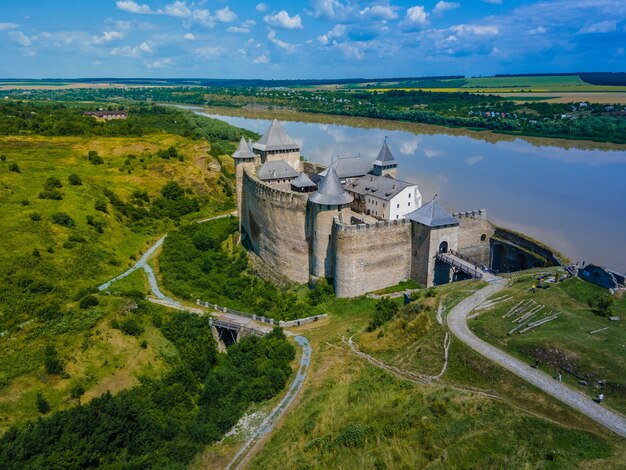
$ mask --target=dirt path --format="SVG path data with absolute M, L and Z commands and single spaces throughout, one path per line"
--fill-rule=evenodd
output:
M 579 392 L 573 390 L 544 373 L 519 360 L 478 338 L 467 326 L 467 317 L 469 313 L 507 285 L 506 279 L 499 279 L 468 297 L 451 309 L 447 316 L 447 323 L 450 330 L 457 338 L 475 351 L 547 393 L 621 436 L 626 438 L 626 418 L 619 414 L 603 407 Z

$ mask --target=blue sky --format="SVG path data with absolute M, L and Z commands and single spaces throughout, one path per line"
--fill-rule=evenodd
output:
M 323 78 L 446 75 L 487 75 L 502 73 L 599 71 L 626 71 L 626 0 L 549 0 L 525 2 L 511 0 L 403 1 L 304 0 L 252 2 L 240 0 L 206 0 L 202 1 L 158 0 L 0 0 L 0 78 L 147 77 L 260 78 Z

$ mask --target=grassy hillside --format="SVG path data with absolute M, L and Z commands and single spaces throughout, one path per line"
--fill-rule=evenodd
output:
M 576 278 L 570 278 L 546 290 L 539 289 L 533 294 L 528 289 L 537 282 L 534 275 L 517 278 L 516 283 L 498 294 L 512 296 L 509 300 L 479 315 L 477 319 L 469 322 L 472 330 L 484 339 L 532 364 L 537 359 L 542 370 L 555 377 L 562 370 L 563 381 L 593 398 L 601 391 L 607 396 L 605 405 L 614 408 L 622 413 L 626 413 L 626 327 L 623 321 L 626 317 L 626 299 L 623 295 L 614 299 L 614 303 L 611 309 L 612 315 L 620 316 L 623 320 L 615 322 L 595 313 L 592 305 L 600 298 L 607 298 L 609 294 L 605 290 Z M 557 319 L 522 334 L 506 334 L 518 324 L 511 323 L 512 318 L 502 318 L 511 308 L 523 299 L 533 299 L 537 304 L 546 306 L 536 319 L 552 311 L 560 313 Z M 579 381 L 588 382 L 587 386 L 580 385 Z M 589 333 L 602 329 L 593 335 Z M 603 385 L 596 382 L 603 381 Z
M 213 147 L 206 139 L 159 132 L 150 132 L 136 137 L 8 135 L 0 137 L 0 219 L 2 223 L 3 250 L 0 254 L 0 433 L 12 424 L 40 415 L 36 405 L 36 393 L 41 393 L 54 411 L 97 396 L 108 390 L 116 392 L 136 384 L 141 375 L 155 376 L 167 368 L 172 352 L 169 342 L 150 324 L 145 325 L 141 334 L 127 334 L 118 326 L 134 308 L 136 298 L 145 295 L 146 289 L 139 274 L 125 282 L 119 289 L 128 293 L 121 297 L 96 294 L 96 286 L 127 269 L 153 241 L 182 222 L 229 211 L 234 208 L 231 158 L 219 158 L 233 146 L 224 141 Z M 227 133 L 237 134 L 236 128 L 221 123 Z M 49 367 L 56 359 L 61 367 Z M 55 350 L 47 355 L 49 345 Z
M 307 469 L 330 468 L 580 468 L 619 468 L 626 452 L 623 442 L 603 429 L 505 371 L 489 363 L 456 341 L 452 342 L 448 367 L 442 379 L 429 385 L 422 385 L 398 378 L 351 353 L 345 341 L 352 335 L 362 351 L 403 370 L 419 374 L 437 374 L 443 366 L 443 329 L 435 319 L 436 305 L 442 301 L 446 310 L 479 287 L 477 282 L 463 282 L 434 289 L 418 299 L 419 309 L 403 314 L 368 333 L 366 328 L 375 310 L 375 302 L 363 299 L 358 307 L 347 313 L 337 305 L 333 316 L 324 323 L 303 327 L 303 333 L 311 339 L 315 352 L 309 378 L 299 403 L 285 418 L 283 424 L 251 462 L 251 468 L 269 468 L 274 467 Z

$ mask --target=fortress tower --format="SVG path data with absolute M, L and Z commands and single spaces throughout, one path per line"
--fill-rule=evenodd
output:
M 261 163 L 284 160 L 297 171 L 301 171 L 300 152 L 300 147 L 286 132 L 278 120 L 274 119 L 262 138 L 252 146 L 254 153 L 260 156 Z
M 457 250 L 458 244 L 459 221 L 445 210 L 436 200 L 436 195 L 432 200 L 405 217 L 412 221 L 412 255 L 411 278 L 422 285 L 429 287 L 435 285 L 436 256 L 438 252 L 447 252 L 451 249 Z
M 397 163 L 387 144 L 386 137 L 383 145 L 376 159 L 373 163 L 372 173 L 377 176 L 384 176 L 388 175 L 394 178 L 397 176 Z
M 329 171 L 319 184 L 317 191 L 310 195 L 307 210 L 307 222 L 310 244 L 310 273 L 313 277 L 322 278 L 334 278 L 334 264 L 335 254 L 333 249 L 332 236 L 333 223 L 334 217 L 339 215 L 342 220 L 347 219 L 353 197 L 344 189 L 334 168 L 331 167 Z
M 249 167 L 250 169 L 254 169 L 255 164 L 258 159 L 258 156 L 254 154 L 248 143 L 242 135 L 238 148 L 232 156 L 235 162 L 236 184 L 236 188 L 237 206 L 238 214 L 242 214 L 242 181 L 244 169 L 245 167 Z

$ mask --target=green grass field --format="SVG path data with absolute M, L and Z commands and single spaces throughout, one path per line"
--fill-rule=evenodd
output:
M 375 305 L 370 299 L 351 301 L 351 311 L 346 311 L 347 303 L 339 300 L 328 308 L 332 316 L 319 324 L 306 326 L 299 330 L 311 340 L 315 352 L 309 377 L 299 402 L 287 415 L 279 428 L 251 462 L 250 468 L 352 469 L 359 468 L 594 468 L 619 468 L 626 451 L 622 441 L 503 370 L 485 361 L 456 341 L 452 343 L 448 368 L 442 380 L 429 386 L 418 385 L 395 377 L 352 355 L 342 339 L 353 335 L 361 350 L 402 369 L 429 374 L 440 372 L 443 361 L 443 329 L 435 320 L 436 305 L 441 300 L 447 309 L 481 286 L 476 282 L 464 282 L 437 288 L 433 297 L 422 296 L 418 301 L 424 304 L 424 312 L 415 316 L 393 320 L 373 332 L 363 332 Z M 494 399 L 476 392 L 485 392 L 498 398 Z
M 586 302 L 608 293 L 602 289 L 576 278 L 568 279 L 546 290 L 538 290 L 533 295 L 529 292 L 534 276 L 519 277 L 517 282 L 503 291 L 498 296 L 510 295 L 511 299 L 479 315 L 477 319 L 468 321 L 472 330 L 482 338 L 531 364 L 539 360 L 541 369 L 555 377 L 560 369 L 563 373 L 563 381 L 572 387 L 587 394 L 592 398 L 602 391 L 607 397 L 605 405 L 626 414 L 626 325 L 623 321 L 626 317 L 626 297 L 616 299 L 612 314 L 622 317 L 622 321 L 614 322 L 593 313 Z M 500 318 L 521 300 L 531 298 L 539 304 L 546 306 L 545 311 L 560 312 L 557 319 L 522 334 L 506 335 L 515 325 L 510 318 L 504 319 Z M 603 387 L 595 387 L 594 381 L 607 381 Z M 579 380 L 585 380 L 590 385 L 584 386 L 579 384 Z M 590 332 L 607 328 L 591 336 Z

